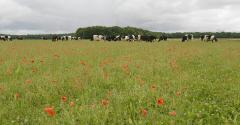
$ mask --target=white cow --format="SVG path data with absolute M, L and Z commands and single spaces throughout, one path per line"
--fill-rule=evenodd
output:
M 141 39 L 141 35 L 138 35 L 137 38 L 138 41 L 142 40 Z
M 124 40 L 127 41 L 129 41 L 130 37 L 129 39 L 129 36 L 125 36 Z
M 99 41 L 104 40 L 104 36 L 102 35 L 93 35 L 93 40 L 95 41 Z
M 72 40 L 72 36 L 67 36 L 68 38 L 68 40 Z

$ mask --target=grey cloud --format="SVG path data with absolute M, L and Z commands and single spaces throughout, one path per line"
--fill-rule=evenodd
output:
M 70 32 L 74 32 L 78 27 L 82 27 L 96 25 L 100 25 L 111 26 L 115 25 L 122 26 L 134 26 L 144 28 L 155 31 L 171 32 L 182 31 L 240 31 L 240 8 L 239 10 L 240 0 L 188 0 L 190 1 L 182 0 L 162 0 L 158 1 L 154 0 L 0 0 L 0 33 L 36 33 L 47 33 Z

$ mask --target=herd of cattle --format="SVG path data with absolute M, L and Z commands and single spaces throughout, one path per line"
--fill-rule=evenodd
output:
M 151 42 L 158 41 L 166 41 L 168 40 L 168 36 L 164 34 L 162 34 L 158 39 L 157 37 L 150 35 L 129 35 L 125 36 L 119 35 L 115 36 L 97 35 L 93 35 L 93 38 L 92 36 L 91 41 L 130 41 L 128 42 L 141 41 Z M 52 41 L 54 42 L 61 41 L 76 40 L 80 40 L 81 38 L 82 37 L 64 36 L 56 36 L 56 35 L 52 37 Z M 201 41 L 207 42 L 211 41 L 212 42 L 216 42 L 219 40 L 213 35 L 201 35 L 200 37 Z M 183 36 L 181 40 L 183 42 L 185 42 L 193 40 L 194 38 L 193 34 L 187 34 Z M 5 41 L 12 41 L 13 39 L 11 36 L 6 35 L 4 36 L 0 36 L 0 40 Z M 14 39 L 22 40 L 24 39 L 21 37 L 17 37 Z M 47 38 L 45 37 L 41 37 L 42 40 L 47 40 Z
M 53 42 L 61 40 L 62 41 L 75 40 L 79 40 L 82 38 L 80 37 L 66 36 L 56 36 L 56 35 L 52 37 L 52 40 Z M 46 38 L 44 37 L 41 38 L 46 40 Z
M 11 36 L 6 36 L 8 35 L 4 36 L 0 36 L 0 40 L 7 41 L 12 41 L 13 40 Z
M 103 41 L 101 40 L 106 41 L 131 41 L 129 42 L 136 41 L 145 41 L 147 42 L 160 41 L 158 42 L 162 41 L 166 41 L 168 40 L 168 36 L 164 34 L 162 35 L 158 38 L 154 36 L 150 35 L 146 36 L 139 35 L 135 35 L 121 36 L 122 35 L 112 36 L 97 35 L 93 35 L 92 39 L 90 40 L 95 41 Z M 209 42 L 209 41 L 213 42 L 217 42 L 219 40 L 215 37 L 217 36 L 211 35 L 201 35 L 200 37 L 201 41 Z M 181 41 L 184 42 L 190 41 L 194 39 L 194 38 L 193 34 L 187 34 L 183 36 Z
M 151 42 L 158 41 L 166 41 L 168 40 L 168 36 L 164 34 L 163 34 L 158 38 L 152 35 L 129 35 L 125 36 L 119 35 L 114 36 L 100 35 L 93 35 L 93 38 L 92 36 L 91 41 L 130 41 L 128 42 L 141 41 Z M 53 36 L 52 39 L 53 42 L 61 40 L 63 41 L 66 40 L 77 40 L 82 39 L 79 37 L 74 37 L 74 38 L 70 36 L 65 36 L 61 37 L 57 36 Z M 212 42 L 216 42 L 219 40 L 213 35 L 201 35 L 200 37 L 201 41 L 207 42 L 211 41 Z M 193 34 L 187 34 L 183 36 L 181 41 L 184 42 L 190 41 L 194 39 L 194 38 Z

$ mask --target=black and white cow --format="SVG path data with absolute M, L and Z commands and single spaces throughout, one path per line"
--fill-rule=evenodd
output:
M 182 37 L 182 42 L 190 41 L 194 39 L 193 34 L 187 34 Z
M 12 41 L 12 37 L 7 35 L 5 37 L 5 41 Z
M 188 41 L 188 35 L 184 35 L 182 38 L 182 42 L 184 42 Z
M 194 39 L 194 38 L 193 34 L 189 34 L 187 35 L 188 37 L 189 42 L 190 41 Z
M 215 35 L 211 35 L 210 40 L 210 41 L 214 42 L 218 42 L 218 40 Z
M 211 37 L 211 35 L 204 35 L 203 41 L 206 42 L 210 41 Z
M 168 37 L 167 36 L 163 34 L 163 36 L 162 34 L 159 38 L 159 42 L 162 41 L 167 41 Z
M 204 37 L 204 41 L 207 42 L 211 41 L 214 42 L 218 42 L 218 40 L 215 35 L 205 35 Z
M 72 37 L 72 40 L 80 40 L 82 38 L 80 37 Z
M 135 41 L 136 39 L 135 35 L 129 35 L 129 41 Z
M 55 35 L 53 36 L 52 37 L 52 42 L 56 42 L 62 38 L 60 37 L 59 37 Z
M 41 37 L 42 40 L 47 40 L 47 37 Z
M 115 41 L 121 41 L 122 36 L 121 35 L 117 35 L 114 40 Z
M 0 40 L 6 41 L 5 36 L 0 36 Z

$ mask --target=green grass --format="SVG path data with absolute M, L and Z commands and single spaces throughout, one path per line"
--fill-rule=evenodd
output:
M 77 125 L 105 125 L 109 124 L 120 125 L 128 125 L 132 124 L 141 125 L 164 125 L 168 124 L 185 125 L 227 125 L 240 125 L 240 40 L 223 40 L 217 43 L 205 43 L 197 41 L 186 43 L 182 43 L 176 40 L 170 40 L 169 42 L 153 43 L 138 42 L 133 43 L 123 42 L 97 42 L 83 41 L 63 42 L 53 43 L 49 41 L 28 41 L 0 42 L 0 125 L 7 125 Z M 44 109 L 52 106 L 57 114 L 52 117 L 47 114 Z M 158 105 L 156 101 L 160 98 L 164 98 L 164 105 Z M 67 103 L 61 100 L 62 96 L 67 96 Z M 170 115 L 169 112 L 176 112 L 175 116 Z M 70 106 L 70 102 L 74 102 L 75 106 Z M 143 109 L 147 110 L 147 114 L 143 114 Z M 101 104 L 104 99 L 107 104 Z M 20 96 L 16 96 L 17 92 Z

